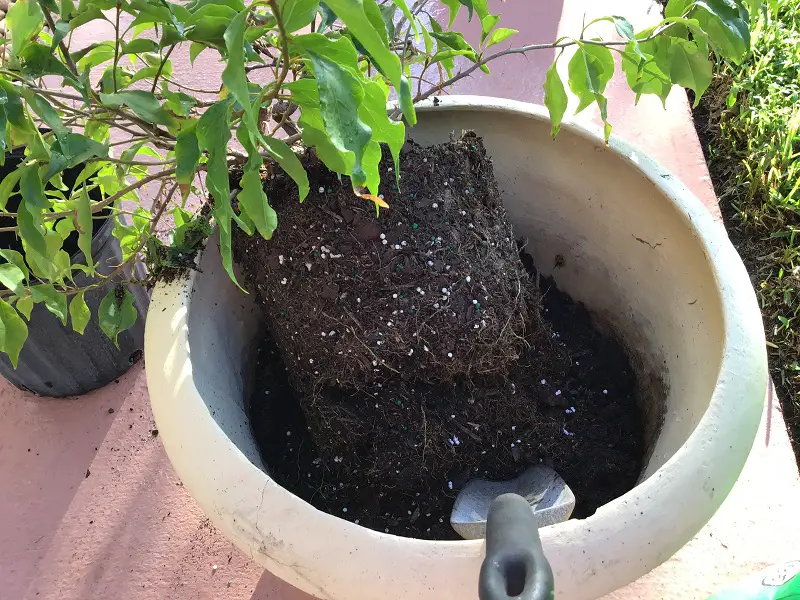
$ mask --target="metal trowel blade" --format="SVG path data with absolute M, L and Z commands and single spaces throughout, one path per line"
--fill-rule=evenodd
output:
M 575 505 L 575 498 L 573 493 L 560 476 L 551 468 L 541 465 L 537 465 L 528 469 L 515 479 L 501 482 L 478 479 L 470 480 L 460 491 L 455 501 L 450 520 L 452 527 L 465 539 L 480 539 L 485 537 L 486 522 L 490 505 L 495 498 L 506 493 L 515 493 L 526 499 L 534 512 L 539 528 L 565 521 L 570 517 Z

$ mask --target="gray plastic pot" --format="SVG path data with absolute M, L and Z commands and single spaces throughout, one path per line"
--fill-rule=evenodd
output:
M 29 334 L 19 358 L 18 366 L 15 370 L 5 353 L 0 353 L 0 374 L 17 387 L 44 396 L 59 397 L 79 395 L 106 385 L 124 373 L 141 358 L 144 345 L 144 324 L 149 302 L 148 293 L 141 287 L 133 286 L 129 288 L 134 297 L 138 318 L 133 327 L 118 336 L 119 349 L 100 329 L 97 314 L 99 304 L 110 288 L 111 284 L 86 292 L 85 300 L 92 313 L 92 318 L 86 327 L 83 335 L 74 332 L 69 322 L 66 327 L 40 303 L 35 306 L 28 324 Z M 122 261 L 122 252 L 118 241 L 112 234 L 113 220 L 107 219 L 92 238 L 92 254 L 99 273 L 108 276 Z M 93 279 L 77 271 L 74 277 L 76 285 L 81 286 L 91 283 Z M 4 171 L 16 169 L 12 163 L 17 157 L 8 154 Z M 79 251 L 71 255 L 72 264 L 84 262 L 83 254 Z M 122 278 L 127 279 L 131 274 L 129 270 Z M 7 240 L 3 240 L 4 247 L 10 245 Z

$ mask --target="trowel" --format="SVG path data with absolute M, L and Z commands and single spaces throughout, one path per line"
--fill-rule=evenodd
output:
M 470 480 L 460 491 L 455 501 L 450 520 L 452 526 L 464 539 L 480 539 L 486 537 L 486 525 L 490 507 L 494 499 L 504 494 L 512 493 L 522 497 L 527 502 L 539 528 L 565 521 L 570 517 L 575 505 L 575 496 L 565 482 L 553 469 L 543 465 L 536 465 L 528 469 L 515 479 L 506 481 L 492 481 L 481 479 Z

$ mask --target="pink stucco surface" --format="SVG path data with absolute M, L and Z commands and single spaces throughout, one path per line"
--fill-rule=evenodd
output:
M 133 600 L 303 600 L 304 595 L 249 561 L 209 523 L 184 489 L 166 457 L 152 418 L 142 365 L 138 365 L 116 383 L 80 398 L 64 400 L 39 399 L 0 381 L 0 600 Z M 800 503 L 800 483 L 777 401 L 769 403 L 751 456 L 736 487 L 719 512 L 689 545 L 647 576 L 609 596 L 607 600 L 701 598 L 768 564 L 796 557 L 800 525 L 793 511 Z M 685 182 L 715 215 L 719 211 L 683 92 L 672 94 L 664 111 L 659 102 L 644 98 L 636 109 L 623 81 L 613 81 L 608 92 L 614 133 L 633 141 Z M 539 2 L 533 11 L 530 0 L 492 1 L 493 8 L 503 13 L 507 25 L 520 30 L 519 41 L 544 41 L 578 31 L 585 14 L 636 13 L 645 20 L 653 16 L 648 2 L 570 0 Z M 542 102 L 541 83 L 553 56 L 550 52 L 528 57 L 508 57 L 493 66 L 493 75 L 464 79 L 454 91 Z M 175 78 L 194 87 L 218 90 L 221 65 L 204 54 L 192 68 L 184 52 L 176 58 Z M 96 39 L 109 33 L 94 27 L 85 39 Z M 581 118 L 595 121 L 597 116 L 587 111 Z

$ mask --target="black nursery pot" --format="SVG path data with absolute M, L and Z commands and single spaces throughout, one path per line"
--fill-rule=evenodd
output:
M 65 326 L 41 304 L 35 305 L 28 323 L 29 335 L 20 355 L 17 370 L 4 353 L 0 353 L 0 374 L 17 387 L 43 396 L 58 397 L 79 395 L 106 385 L 124 373 L 142 357 L 144 342 L 144 322 L 149 302 L 147 291 L 138 286 L 130 286 L 138 316 L 133 327 L 118 335 L 119 349 L 100 329 L 97 314 L 99 304 L 114 282 L 85 292 L 85 300 L 93 315 L 82 335 L 73 331 L 70 322 Z M 113 220 L 107 217 L 94 220 L 92 251 L 97 271 L 103 275 L 108 275 L 123 261 L 119 242 L 112 234 Z M 73 232 L 64 243 L 64 250 L 70 253 L 72 264 L 85 264 L 85 259 L 77 244 L 77 233 Z M 5 164 L 0 169 L 0 180 L 16 169 L 24 158 L 21 151 L 6 154 Z M 21 250 L 21 243 L 14 233 L 0 233 L 0 247 Z M 62 172 L 62 179 L 65 185 L 71 188 L 83 166 L 79 166 Z M 73 274 L 76 286 L 84 286 L 93 282 L 93 278 L 77 272 Z M 14 212 L 19 201 L 18 196 L 9 200 L 7 210 Z M 0 218 L 0 226 L 15 225 L 12 218 Z M 133 274 L 129 269 L 120 279 L 127 279 Z M 137 274 L 141 276 L 142 266 L 136 266 Z M 99 200 L 96 189 L 92 200 Z

